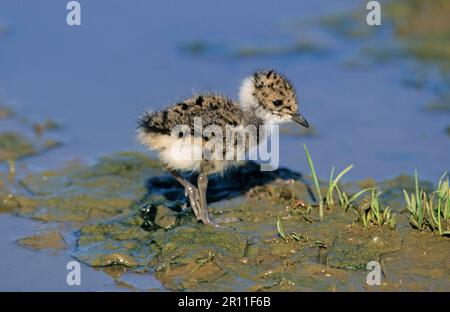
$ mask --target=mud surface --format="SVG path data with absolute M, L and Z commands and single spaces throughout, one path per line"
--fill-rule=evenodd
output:
M 32 125 L 30 123 L 27 119 L 16 115 L 14 111 L 9 106 L 1 105 L 1 98 L 0 101 L 0 120 L 8 122 L 11 124 L 6 131 L 1 131 L 4 129 L 0 129 L 0 161 L 14 161 L 26 157 L 38 154 L 61 145 L 62 143 L 43 134 L 48 130 L 56 130 L 59 126 L 54 122 L 50 120 Z M 10 131 L 11 127 L 15 129 L 15 131 Z
M 22 246 L 38 250 L 46 249 L 50 249 L 54 250 L 63 249 L 67 247 L 64 239 L 58 231 L 53 231 L 49 232 L 43 233 L 25 237 L 18 239 L 18 244 L 22 245 Z
M 18 214 L 42 221 L 71 223 L 77 241 L 68 247 L 58 231 L 42 233 L 19 239 L 18 243 L 32 249 L 52 249 L 71 248 L 73 257 L 93 267 L 97 267 L 112 275 L 120 286 L 133 288 L 119 277 L 126 271 L 150 276 L 154 274 L 164 287 L 171 290 L 262 290 L 271 291 L 322 290 L 365 290 L 366 263 L 376 260 L 382 263 L 384 275 L 382 289 L 413 290 L 417 289 L 444 290 L 450 287 L 450 269 L 446 259 L 450 258 L 450 240 L 433 236 L 431 232 L 418 233 L 411 229 L 406 218 L 402 218 L 401 189 L 414 189 L 413 179 L 405 176 L 381 183 L 388 191 L 383 200 L 395 208 L 399 220 L 396 230 L 385 227 L 371 226 L 366 230 L 358 223 L 356 211 L 345 212 L 339 207 L 326 210 L 324 221 L 319 221 L 316 205 L 308 208 L 308 203 L 313 203 L 308 179 L 297 173 L 284 169 L 266 173 L 259 171 L 258 164 L 250 163 L 229 172 L 224 178 L 214 177 L 210 183 L 209 202 L 215 216 L 237 217 L 240 221 L 215 229 L 196 222 L 178 183 L 163 171 L 159 163 L 140 153 L 124 152 L 102 158 L 98 163 L 91 166 L 74 164 L 62 169 L 27 175 L 9 186 L 12 192 L 1 204 Z M 281 238 L 275 224 L 279 217 L 287 238 Z M 357 185 L 347 185 L 347 189 L 358 189 Z

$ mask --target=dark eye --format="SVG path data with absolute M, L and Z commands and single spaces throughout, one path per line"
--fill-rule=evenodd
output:
M 282 105 L 283 105 L 283 101 L 278 99 L 277 100 L 273 100 L 273 102 L 274 106 L 278 107 Z

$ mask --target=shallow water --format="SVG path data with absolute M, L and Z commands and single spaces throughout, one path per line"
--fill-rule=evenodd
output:
M 0 291 L 94 291 L 121 290 L 121 288 L 115 286 L 112 278 L 103 273 L 83 264 L 81 265 L 82 279 L 80 286 L 68 286 L 66 282 L 66 276 L 68 272 L 66 269 L 66 264 L 73 259 L 68 251 L 59 251 L 50 253 L 43 251 L 38 251 L 30 249 L 26 249 L 16 244 L 16 239 L 29 235 L 34 234 L 37 229 L 41 229 L 47 226 L 38 222 L 5 214 L 0 214 L 0 227 L 5 235 L 1 235 L 0 247 L 3 252 L 0 270 L 0 279 L 3 281 L 0 284 Z
M 225 4 L 213 4 L 205 0 L 186 3 L 156 4 L 145 1 L 135 1 L 132 6 L 124 1 L 97 1 L 82 1 L 82 27 L 70 28 L 65 23 L 65 6 L 51 1 L 10 1 L 0 2 L 0 21 L 7 26 L 7 31 L 0 35 L 0 93 L 5 102 L 18 114 L 33 120 L 40 120 L 50 117 L 61 123 L 64 127 L 55 135 L 64 142 L 64 146 L 18 162 L 33 171 L 58 167 L 70 160 L 79 158 L 90 161 L 101 155 L 122 150 L 143 150 L 134 142 L 134 131 L 137 117 L 144 108 L 158 108 L 190 95 L 193 90 L 215 90 L 236 97 L 240 79 L 257 68 L 273 67 L 285 73 L 297 88 L 302 112 L 318 133 L 313 137 L 283 136 L 280 143 L 280 164 L 296 171 L 307 172 L 307 164 L 301 144 L 306 143 L 310 149 L 320 176 L 326 178 L 332 165 L 343 167 L 351 163 L 356 165 L 347 178 L 354 180 L 369 177 L 381 180 L 418 169 L 422 178 L 435 180 L 446 170 L 450 169 L 450 140 L 443 130 L 448 124 L 448 114 L 424 114 L 424 104 L 433 99 L 433 93 L 426 89 L 406 88 L 402 83 L 413 71 L 406 61 L 353 70 L 342 65 L 354 56 L 360 47 L 359 43 L 345 41 L 309 22 L 316 17 L 334 14 L 355 8 L 361 2 L 350 0 L 331 3 L 327 1 L 287 1 L 281 4 L 271 1 L 229 1 Z M 2 237 L 10 237 L 1 250 L 11 250 L 11 257 L 25 258 L 33 256 L 41 261 L 43 270 L 57 266 L 63 271 L 68 254 L 50 256 L 21 249 L 10 240 L 22 236 L 21 228 L 32 226 L 20 219 L 0 215 L 2 222 L 9 227 L 0 226 Z M 323 46 L 324 53 L 299 52 L 238 57 L 235 52 L 247 47 L 287 47 L 298 40 Z M 115 287 L 114 282 L 103 274 L 86 267 L 92 280 L 91 289 L 103 290 Z M 28 290 L 41 275 L 30 273 L 16 280 L 12 286 L 0 285 L 4 289 Z M 8 279 L 22 269 L 23 262 L 8 260 L 9 266 L 1 266 L 1 276 Z M 212 47 L 203 53 L 188 53 L 183 47 L 193 42 L 203 42 Z M 66 289 L 61 280 L 47 281 L 49 289 Z M 0 121 L 0 130 L 10 127 L 8 122 Z M 159 286 L 145 285 L 137 288 L 144 289 Z
M 373 177 L 379 180 L 417 169 L 424 178 L 435 179 L 449 167 L 450 142 L 443 131 L 449 118 L 444 114 L 424 114 L 422 110 L 425 103 L 433 97 L 428 91 L 404 88 L 400 82 L 409 75 L 410 68 L 401 62 L 357 71 L 348 70 L 341 64 L 357 52 L 358 44 L 338 40 L 328 33 L 309 26 L 297 28 L 291 25 L 329 14 L 335 14 L 355 7 L 358 1 L 347 1 L 331 4 L 326 1 L 289 1 L 281 5 L 276 3 L 228 2 L 220 8 L 205 1 L 196 1 L 188 5 L 181 1 L 168 5 L 154 5 L 141 0 L 130 6 L 122 1 L 113 1 L 106 10 L 101 2 L 83 3 L 83 25 L 77 29 L 65 26 L 65 10 L 51 1 L 28 3 L 21 1 L 8 1 L 0 3 L 0 19 L 10 28 L 0 42 L 0 85 L 7 102 L 22 113 L 33 118 L 52 117 L 65 125 L 66 146 L 53 153 L 28 161 L 39 166 L 48 166 L 48 156 L 53 163 L 79 156 L 88 157 L 131 148 L 139 149 L 134 140 L 136 117 L 146 108 L 158 108 L 190 95 L 193 90 L 216 90 L 235 97 L 241 79 L 256 68 L 273 67 L 285 73 L 297 87 L 302 110 L 320 134 L 314 138 L 282 138 L 280 164 L 304 172 L 306 164 L 300 143 L 306 142 L 319 166 L 319 174 L 325 177 L 332 165 L 340 166 L 355 163 L 351 178 Z M 304 55 L 282 55 L 241 58 L 223 56 L 221 48 L 205 55 L 189 55 L 180 50 L 181 45 L 198 40 L 233 49 L 248 46 L 275 46 L 293 42 L 298 39 L 320 44 L 331 51 L 324 56 Z M 185 12 L 201 12 L 200 16 Z M 257 6 L 258 13 L 251 12 Z

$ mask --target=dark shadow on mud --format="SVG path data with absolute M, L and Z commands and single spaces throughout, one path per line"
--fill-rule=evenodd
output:
M 244 165 L 229 169 L 223 176 L 218 174 L 210 176 L 208 187 L 208 192 L 207 197 L 209 203 L 216 202 L 221 200 L 233 198 L 246 193 L 247 191 L 256 186 L 260 186 L 271 182 L 279 178 L 285 180 L 291 179 L 298 180 L 302 180 L 302 174 L 284 168 L 280 168 L 274 171 L 260 171 L 260 165 L 254 162 L 248 162 Z M 149 194 L 157 194 L 165 196 L 168 200 L 184 200 L 184 189 L 169 173 L 168 175 L 152 177 L 147 182 L 147 186 Z M 194 185 L 196 185 L 197 175 L 193 174 L 191 176 L 187 176 Z
M 314 195 L 308 184 L 304 179 L 302 174 L 285 168 L 280 168 L 273 171 L 261 171 L 258 163 L 250 161 L 243 165 L 229 169 L 224 175 L 214 175 L 210 176 L 208 187 L 207 196 L 208 203 L 211 203 L 234 198 L 242 195 L 246 193 L 251 189 L 255 187 L 271 183 L 277 179 L 287 180 L 291 179 L 300 181 L 307 186 L 311 199 L 314 200 Z M 181 213 L 190 205 L 184 193 L 184 188 L 169 174 L 166 175 L 151 177 L 146 184 L 148 191 L 146 198 L 141 203 L 141 213 L 145 220 L 153 220 L 156 214 L 155 203 L 148 205 L 147 199 L 157 196 L 165 199 L 164 205 L 177 213 Z M 192 183 L 196 185 L 197 174 L 192 174 L 191 176 L 187 176 Z

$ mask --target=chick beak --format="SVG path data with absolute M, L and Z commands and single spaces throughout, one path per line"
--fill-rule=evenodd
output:
M 295 113 L 291 115 L 291 119 L 297 123 L 307 128 L 309 127 L 309 124 L 305 118 L 299 113 Z

